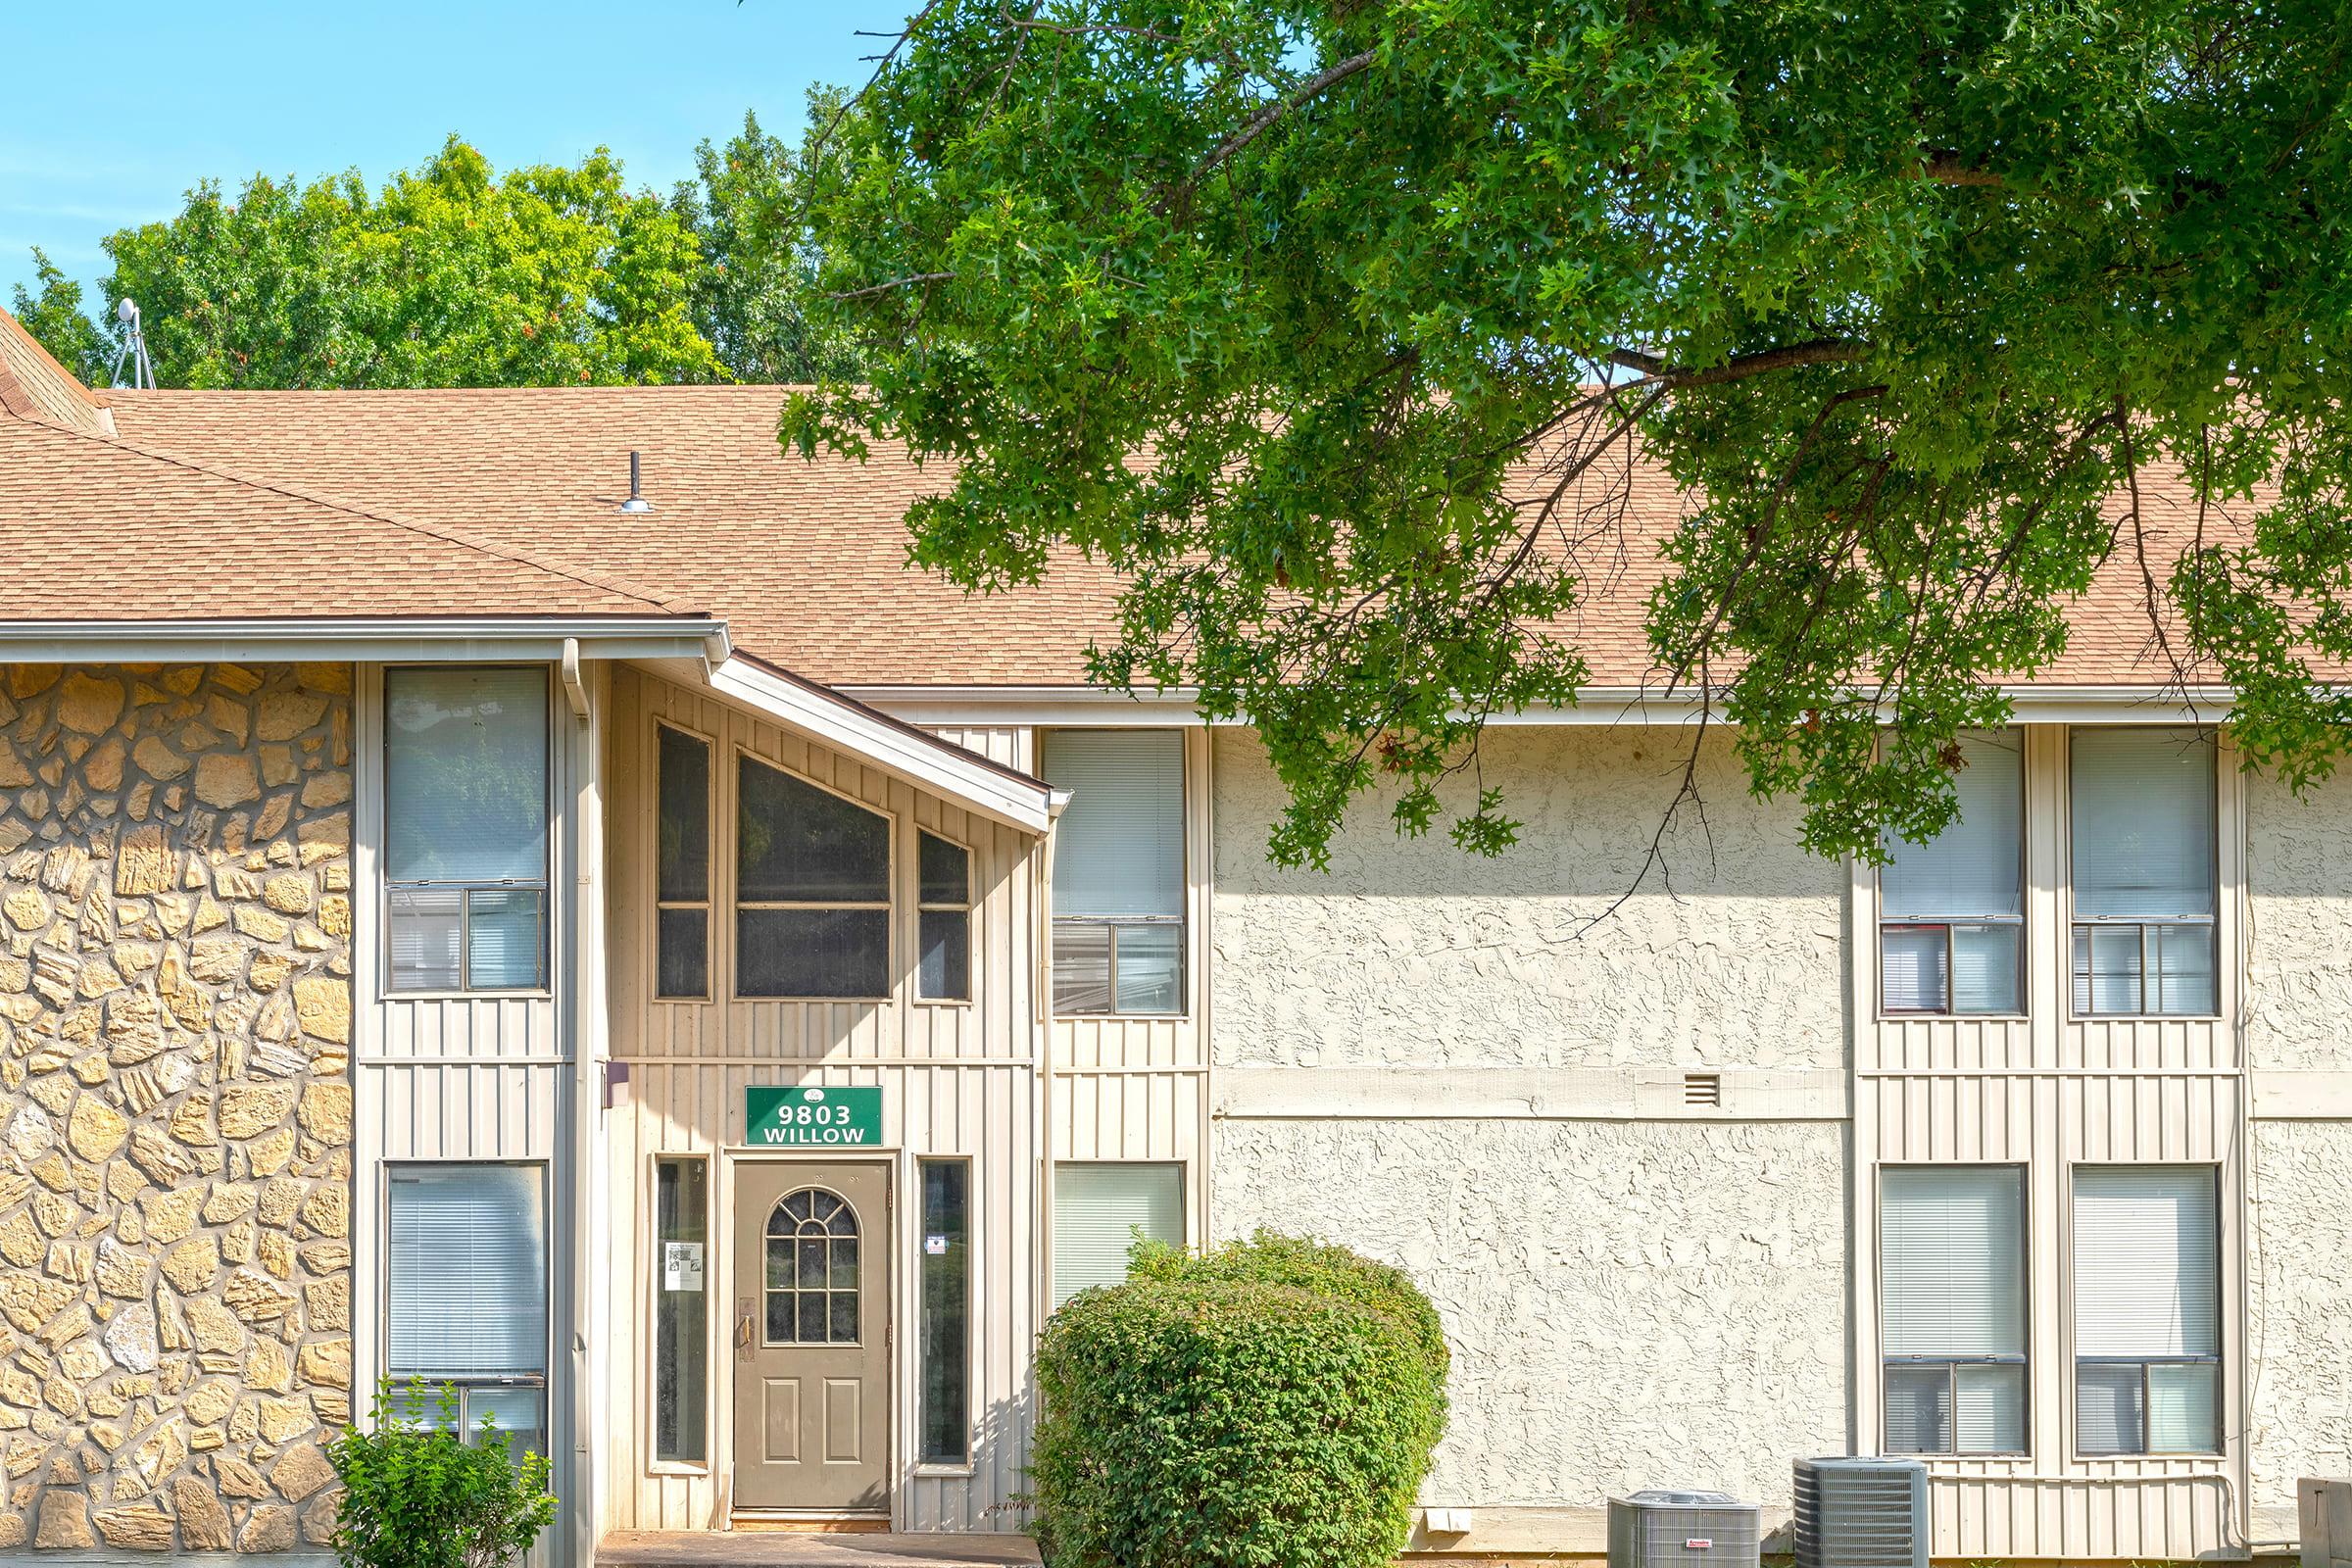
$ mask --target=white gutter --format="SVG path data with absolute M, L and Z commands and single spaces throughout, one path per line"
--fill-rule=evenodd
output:
M 749 706 L 805 738 L 856 755 L 965 808 L 1029 833 L 1043 834 L 1058 809 L 1047 785 L 917 729 L 908 723 L 739 654 L 717 664 L 709 677 L 712 690 Z
M 725 646 L 726 623 L 709 616 L 245 617 L 210 619 L 0 620 L 0 662 L 472 662 L 485 660 L 559 661 L 573 642 L 581 659 L 704 659 L 710 642 Z

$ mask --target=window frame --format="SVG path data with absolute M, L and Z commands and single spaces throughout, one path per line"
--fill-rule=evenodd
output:
M 2106 1463 L 2153 1459 L 2216 1460 L 2228 1457 L 2230 1446 L 2231 1337 L 2224 1228 L 2228 1222 L 2223 1164 L 2214 1160 L 2072 1160 L 2066 1171 L 2066 1272 L 2064 1304 L 2068 1359 L 2065 1416 L 2068 1453 L 2078 1462 Z M 2211 1262 L 2216 1310 L 2216 1351 L 2201 1355 L 2083 1355 L 2074 1348 L 2079 1336 L 2076 1238 L 2076 1177 L 2081 1170 L 2142 1169 L 2205 1171 L 2213 1181 L 2215 1231 Z M 2211 1448 L 2160 1449 L 2148 1446 L 2150 1412 L 2148 1372 L 2151 1367 L 2175 1365 L 2214 1365 L 2214 1445 Z M 2084 1365 L 2140 1367 L 2140 1448 L 2091 1452 L 2082 1446 L 2080 1369 Z
M 2019 911 L 2015 916 L 1954 915 L 1940 920 L 1912 918 L 1890 919 L 1886 915 L 1885 865 L 1872 867 L 1873 920 L 1877 944 L 1874 988 L 1879 1020 L 1950 1019 L 2013 1021 L 2029 1017 L 2034 974 L 2028 847 L 2031 831 L 2030 743 L 2025 726 L 2012 724 L 1995 731 L 1973 731 L 1968 733 L 2015 735 L 2019 759 L 2017 869 L 2020 893 Z M 2004 1011 L 1960 1012 L 1952 1004 L 1955 951 L 1953 931 L 1965 926 L 1999 926 L 2015 928 L 2018 947 L 2017 1007 Z M 1939 1008 L 1896 1008 L 1888 1006 L 1886 992 L 1886 934 L 1890 930 L 1941 930 L 1944 941 L 1944 1004 Z
M 722 794 L 717 764 L 722 749 L 716 737 L 658 714 L 651 724 L 652 811 L 647 812 L 646 864 L 654 895 L 647 922 L 648 999 L 658 1004 L 710 1004 L 718 995 L 715 977 L 719 959 L 716 921 L 721 855 Z M 701 743 L 708 750 L 710 761 L 706 783 L 708 821 L 706 898 L 703 902 L 662 900 L 659 893 L 662 796 L 661 751 L 663 728 Z M 697 909 L 703 911 L 705 927 L 705 984 L 700 995 L 664 994 L 661 986 L 661 921 L 663 911 Z
M 2064 857 L 2065 936 L 2064 1017 L 2073 1022 L 2209 1021 L 2224 1017 L 2227 958 L 2222 946 L 2221 913 L 2224 904 L 2221 858 L 2222 821 L 2224 806 L 2221 734 L 2218 727 L 2201 723 L 2190 725 L 2066 725 L 2063 777 L 2065 801 Z M 2214 913 L 2196 917 L 2149 917 L 2081 916 L 2074 907 L 2077 879 L 2075 789 L 2075 739 L 2082 729 L 2105 730 L 2128 729 L 2175 730 L 2193 729 L 2212 738 L 2213 808 L 2205 849 L 2214 896 Z M 2213 967 L 2214 1008 L 2204 1012 L 2152 1012 L 2146 1009 L 2152 929 L 2176 926 L 2202 929 L 2210 934 Z M 2135 986 L 2137 1009 L 2111 1013 L 2076 1007 L 2074 952 L 2078 935 L 2085 931 L 2126 929 L 2138 928 L 2140 957 Z
M 899 932 L 900 879 L 903 874 L 900 813 L 887 807 L 867 803 L 793 767 L 760 755 L 740 740 L 730 747 L 734 768 L 726 814 L 728 853 L 713 858 L 723 862 L 729 920 L 726 997 L 731 1002 L 793 1004 L 888 1004 L 897 1001 L 902 961 L 902 940 Z M 818 903 L 803 901 L 745 901 L 741 896 L 741 768 L 746 760 L 886 820 L 884 902 Z M 772 995 L 743 991 L 740 913 L 745 910 L 881 910 L 885 916 L 884 990 L 878 994 Z
M 1192 727 L 1166 724 L 1044 726 L 1038 732 L 1038 766 L 1042 777 L 1054 734 L 1165 731 L 1177 736 L 1178 771 L 1178 915 L 1068 915 L 1055 906 L 1051 909 L 1045 966 L 1045 988 L 1048 1016 L 1054 1019 L 1100 1019 L 1189 1020 L 1192 1015 L 1195 985 L 1192 970 L 1195 886 L 1192 871 L 1194 837 L 1192 817 L 1196 789 Z M 1169 1010 L 1123 1010 L 1118 1004 L 1117 964 L 1118 933 L 1122 926 L 1175 930 L 1176 1004 Z M 1105 990 L 1109 1004 L 1100 1009 L 1064 1009 L 1054 980 L 1054 960 L 1061 931 L 1066 928 L 1103 929 L 1107 941 Z
M 1887 1370 L 1896 1367 L 1945 1367 L 1952 1400 L 1952 1449 L 1930 1452 L 1903 1452 L 1899 1456 L 1928 1462 L 1981 1459 L 2012 1460 L 2031 1456 L 2034 1447 L 2035 1396 L 2033 1377 L 2036 1356 L 2034 1317 L 2034 1210 L 2031 1163 L 2024 1160 L 1880 1160 L 1874 1195 L 1876 1224 L 1873 1240 L 1877 1316 L 1879 1450 L 1893 1456 L 1896 1452 L 1889 1440 L 1886 1392 Z M 1886 1175 L 1892 1170 L 2014 1170 L 2018 1175 L 2020 1278 L 2024 1288 L 2024 1351 L 2017 1356 L 1895 1357 L 1886 1351 L 1887 1295 L 1886 1273 Z M 2024 1404 L 2021 1415 L 2025 1446 L 2017 1450 L 1959 1448 L 1957 1371 L 1961 1366 L 2017 1365 L 2023 1370 Z
M 1048 1317 L 1060 1309 L 1054 1299 L 1059 1259 L 1058 1207 L 1058 1172 L 1065 1167 L 1149 1167 L 1173 1171 L 1176 1183 L 1176 1209 L 1181 1236 L 1175 1245 L 1189 1251 L 1195 1244 L 1195 1221 L 1192 1206 L 1193 1188 L 1192 1162 L 1181 1158 L 1057 1158 L 1048 1160 L 1046 1181 L 1049 1204 L 1045 1229 L 1048 1249 L 1046 1300 Z
M 469 1416 L 470 1391 L 511 1392 L 527 1389 L 537 1394 L 541 1421 L 540 1432 L 551 1459 L 558 1445 L 555 1408 L 552 1396 L 557 1351 L 556 1340 L 558 1243 L 552 1162 L 546 1158 L 465 1157 L 457 1158 L 386 1158 L 378 1161 L 378 1215 L 376 1319 L 382 1369 L 397 1391 L 406 1387 L 409 1376 L 424 1379 L 427 1395 L 436 1397 L 444 1384 L 458 1389 L 460 1432 L 469 1444 L 477 1424 Z M 545 1312 L 541 1327 L 544 1369 L 537 1374 L 464 1377 L 451 1375 L 399 1374 L 391 1368 L 393 1272 L 391 1207 L 392 1183 L 399 1173 L 415 1169 L 447 1169 L 462 1167 L 524 1168 L 537 1174 L 545 1232 L 541 1241 L 547 1273 L 543 1283 Z
M 910 1273 L 916 1284 L 914 1387 L 916 1398 L 914 1474 L 964 1478 L 976 1473 L 976 1416 L 981 1407 L 979 1312 L 974 1292 L 980 1244 L 980 1204 L 977 1200 L 977 1160 L 965 1153 L 919 1154 L 914 1157 L 913 1189 L 916 1195 L 913 1227 L 914 1261 Z M 959 1460 L 923 1458 L 923 1354 L 922 1291 L 923 1183 L 925 1165 L 960 1165 L 963 1169 L 965 1269 L 963 1457 Z
M 977 897 L 975 892 L 978 880 L 977 848 L 946 832 L 914 823 L 914 853 L 907 858 L 913 877 L 911 898 L 914 949 L 909 973 L 909 996 L 916 1004 L 930 1006 L 972 1006 L 978 987 Z M 926 912 L 955 912 L 964 915 L 965 980 L 963 996 L 931 996 L 924 994 L 921 975 L 922 956 L 921 917 Z M 927 901 L 922 897 L 921 840 L 925 835 L 957 849 L 964 855 L 965 894 L 962 904 L 951 905 Z
M 716 1291 L 718 1256 L 717 1191 L 718 1169 L 710 1152 L 657 1151 L 647 1156 L 643 1247 L 647 1299 L 646 1343 L 650 1352 L 641 1361 L 646 1398 L 645 1472 L 650 1475 L 704 1475 L 712 1473 L 716 1450 L 717 1378 L 721 1360 L 714 1352 L 714 1337 L 725 1324 L 724 1313 L 711 1311 L 711 1303 L 725 1300 Z M 661 1375 L 658 1358 L 662 1235 L 659 1201 L 660 1167 L 665 1163 L 699 1163 L 704 1167 L 705 1316 L 702 1351 L 706 1381 L 703 1419 L 703 1460 L 664 1458 L 660 1455 L 655 1384 Z
M 558 759 L 553 665 L 524 662 L 427 663 L 409 662 L 384 666 L 373 689 L 378 716 L 377 763 L 380 782 L 376 814 L 375 891 L 379 932 L 380 996 L 402 1002 L 480 998 L 531 998 L 552 996 L 557 982 L 554 943 L 557 843 Z M 393 805 L 390 794 L 391 686 L 395 676 L 408 671 L 441 671 L 455 668 L 487 670 L 523 669 L 539 671 L 542 677 L 544 780 L 542 818 L 544 829 L 543 876 L 538 881 L 452 882 L 394 880 L 385 868 Z M 476 988 L 464 983 L 469 971 L 471 892 L 532 891 L 540 894 L 539 977 L 535 984 L 521 987 Z M 396 985 L 392 954 L 392 903 L 396 889 L 457 890 L 460 894 L 459 986 L 404 989 Z

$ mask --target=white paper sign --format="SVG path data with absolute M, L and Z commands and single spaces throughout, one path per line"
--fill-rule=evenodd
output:
M 949 1238 L 944 1235 L 927 1235 L 925 1239 L 925 1250 L 928 1255 L 945 1255 L 949 1248 Z
M 667 1241 L 662 1244 L 662 1279 L 664 1292 L 700 1293 L 704 1288 L 704 1245 L 696 1242 Z

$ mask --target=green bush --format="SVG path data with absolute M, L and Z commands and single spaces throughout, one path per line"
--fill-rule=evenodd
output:
M 1402 1273 L 1330 1246 L 1266 1233 L 1197 1258 L 1168 1249 L 1139 1247 L 1127 1283 L 1079 1293 L 1047 1325 L 1037 1356 L 1042 1407 L 1031 1469 L 1040 1547 L 1051 1568 L 1384 1568 L 1405 1544 L 1415 1495 L 1445 1423 L 1447 1354 L 1436 1310 Z
M 510 1454 L 508 1443 L 486 1419 L 472 1443 L 458 1428 L 456 1391 L 444 1385 L 437 1397 L 418 1381 L 397 1394 L 388 1381 L 378 1386 L 369 1431 L 348 1426 L 326 1448 L 346 1491 L 338 1506 L 337 1554 L 346 1568 L 503 1568 L 520 1557 L 555 1517 L 556 1499 L 549 1493 L 550 1463 L 541 1453 Z M 418 1422 L 415 1413 L 437 1403 L 443 1418 L 435 1427 Z

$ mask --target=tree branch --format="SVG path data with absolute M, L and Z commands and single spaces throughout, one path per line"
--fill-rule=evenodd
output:
M 906 276 L 854 290 L 831 293 L 827 297 L 835 301 L 847 301 L 875 296 L 902 288 L 931 282 L 953 279 L 956 275 L 952 271 L 934 271 Z
M 1995 172 L 1973 167 L 1965 163 L 1958 152 L 1947 149 L 1927 148 L 1922 150 L 1924 161 L 1908 170 L 1909 176 L 1926 182 L 1964 187 L 2000 187 L 2006 184 L 2005 176 Z
M 1243 151 L 1280 119 L 1346 79 L 1373 65 L 1379 51 L 1368 50 L 1340 62 L 1307 80 L 1286 96 L 1263 108 L 1216 146 L 1195 168 L 1183 183 L 1162 197 L 1153 210 L 1162 214 L 1178 200 L 1191 194 L 1205 176 Z
M 1733 357 L 1721 365 L 1703 368 L 1672 368 L 1661 357 L 1631 349 L 1613 350 L 1607 358 L 1610 364 L 1642 371 L 1644 379 L 1629 384 L 1621 390 L 1638 391 L 1649 388 L 1670 389 L 1725 384 L 1784 369 L 1821 364 L 1856 363 L 1869 353 L 1870 344 L 1846 339 L 1817 339 Z

